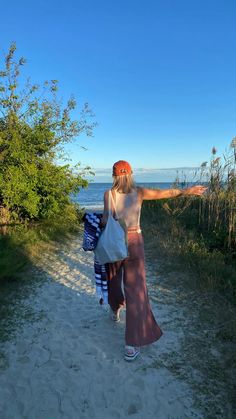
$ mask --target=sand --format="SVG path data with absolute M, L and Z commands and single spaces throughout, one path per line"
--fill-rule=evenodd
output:
M 186 382 L 177 379 L 159 360 L 161 354 L 170 352 L 174 349 L 178 350 L 183 332 L 173 326 L 169 305 L 160 304 L 161 294 L 151 299 L 153 311 L 164 333 L 159 341 L 142 349 L 141 356 L 131 363 L 124 361 L 124 343 L 125 311 L 121 313 L 121 323 L 114 323 L 110 318 L 107 309 L 98 305 L 93 276 L 93 254 L 81 250 L 81 240 L 78 236 L 69 246 L 55 255 L 43 255 L 39 263 L 43 269 L 44 280 L 39 282 L 34 293 L 27 297 L 23 303 L 26 311 L 28 306 L 36 313 L 33 319 L 25 320 L 12 338 L 1 344 L 1 352 L 5 353 L 6 361 L 0 370 L 0 419 L 80 419 L 153 418 L 164 419 L 203 418 L 202 414 L 193 405 L 194 400 L 191 388 Z M 42 277 L 42 271 L 35 269 L 34 276 Z M 182 312 L 178 312 L 179 319 Z

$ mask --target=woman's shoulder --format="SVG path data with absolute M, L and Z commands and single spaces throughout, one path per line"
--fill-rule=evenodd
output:
M 109 194 L 110 188 L 109 190 L 105 190 L 103 195 L 104 199 L 104 201 L 107 201 L 109 196 Z
M 104 195 L 108 195 L 111 190 L 112 189 L 107 189 L 106 191 L 105 189 Z

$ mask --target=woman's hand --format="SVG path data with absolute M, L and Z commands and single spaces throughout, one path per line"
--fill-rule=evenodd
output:
M 183 195 L 192 195 L 201 196 L 205 193 L 208 188 L 204 186 L 200 185 L 195 186 L 191 187 L 190 187 L 183 190 Z

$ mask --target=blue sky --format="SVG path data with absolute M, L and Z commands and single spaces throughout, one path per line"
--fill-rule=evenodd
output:
M 65 101 L 72 93 L 81 105 L 86 100 L 93 109 L 98 125 L 92 138 L 82 137 L 66 148 L 73 162 L 81 161 L 82 165 L 89 165 L 97 171 L 96 180 L 110 180 L 109 169 L 116 160 L 123 159 L 130 161 L 138 176 L 148 181 L 169 181 L 174 172 L 159 170 L 180 167 L 197 167 L 204 161 L 209 160 L 212 146 L 216 147 L 220 155 L 227 149 L 236 131 L 236 79 L 235 75 L 236 61 L 236 0 L 156 0 L 84 1 L 76 0 L 20 1 L 13 0 L 1 6 L 1 28 L 0 47 L 1 53 L 6 52 L 11 42 L 16 41 L 19 55 L 26 57 L 27 63 L 24 72 L 37 82 L 49 79 L 59 79 L 60 95 Z M 87 151 L 81 150 L 80 145 L 87 147 Z

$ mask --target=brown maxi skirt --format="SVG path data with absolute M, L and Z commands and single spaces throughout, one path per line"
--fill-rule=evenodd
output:
M 108 301 L 110 306 L 113 311 L 117 311 L 122 306 L 126 305 L 126 324 L 125 339 L 126 345 L 137 346 L 142 346 L 152 343 L 161 337 L 162 332 L 155 319 L 150 306 L 146 283 L 145 264 L 143 238 L 139 229 L 128 229 L 128 250 L 129 256 L 124 261 L 113 263 L 108 265 L 108 276 L 109 280 L 108 291 Z M 124 297 L 122 290 L 122 276 L 124 287 Z

